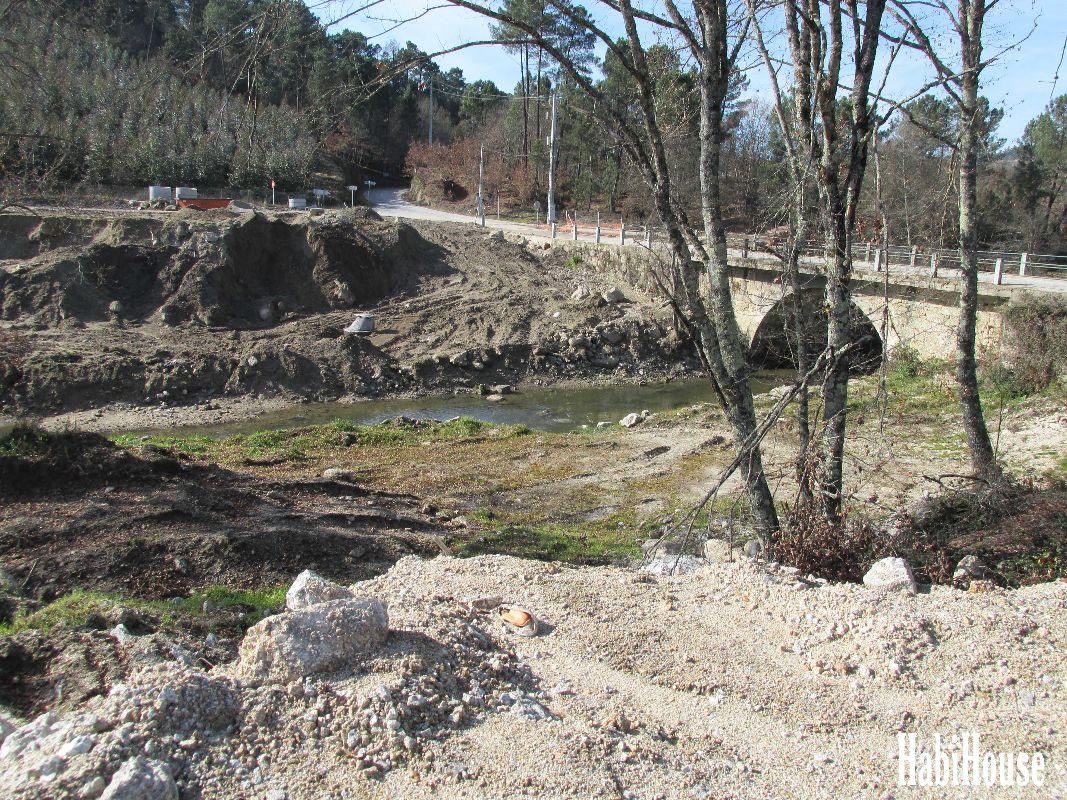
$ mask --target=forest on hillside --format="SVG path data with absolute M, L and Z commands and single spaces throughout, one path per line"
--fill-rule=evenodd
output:
M 346 183 L 374 174 L 408 174 L 428 201 L 472 207 L 477 189 L 480 152 L 484 152 L 484 196 L 490 209 L 531 213 L 536 202 L 544 206 L 548 180 L 549 97 L 556 94 L 558 110 L 556 189 L 559 210 L 589 215 L 597 211 L 643 221 L 655 213 L 640 173 L 629 161 L 615 131 L 597 121 L 592 101 L 546 51 L 504 24 L 492 29 L 521 65 L 521 79 L 512 87 L 467 80 L 460 69 L 443 70 L 415 45 L 383 44 L 321 17 L 324 5 L 285 0 L 0 0 L 0 176 L 6 188 L 81 183 L 127 185 L 158 183 L 263 189 L 272 178 L 281 190 L 302 191 L 322 171 Z M 938 246 L 951 244 L 956 233 L 956 116 L 951 103 L 929 94 L 888 119 L 873 139 L 874 180 L 867 180 L 856 235 L 866 238 L 887 234 L 896 243 Z M 1037 252 L 1063 252 L 1067 245 L 1067 95 L 1061 95 L 1028 124 L 1020 143 L 1009 145 L 997 134 L 1003 111 L 983 105 L 978 232 L 981 244 Z M 722 166 L 726 222 L 732 230 L 773 231 L 787 221 L 789 183 L 780 133 L 770 106 L 752 98 L 746 75 L 737 72 L 730 90 Z M 626 68 L 626 41 L 598 60 L 589 32 L 543 0 L 506 0 L 505 10 L 534 27 L 594 83 L 601 99 L 628 119 L 641 114 L 638 92 Z M 659 84 L 655 95 L 678 193 L 699 209 L 698 91 L 691 68 L 666 44 L 648 50 Z M 431 86 L 434 144 L 428 143 Z

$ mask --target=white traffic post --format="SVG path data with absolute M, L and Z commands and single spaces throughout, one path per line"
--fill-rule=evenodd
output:
M 575 211 L 572 220 L 572 239 L 577 242 L 578 239 L 577 216 Z
M 915 269 L 917 258 L 917 246 L 913 245 L 911 250 L 910 261 L 910 267 Z
M 601 230 L 600 213 L 598 210 L 597 215 L 595 237 L 595 243 L 599 245 L 601 238 Z
M 551 233 L 551 238 L 554 239 L 556 238 L 557 230 L 557 226 L 555 221 L 552 221 L 550 225 Z
M 1023 252 L 1020 257 L 1020 261 L 1019 276 L 1026 276 L 1028 256 L 1027 252 Z
M 876 248 L 875 251 L 875 272 L 881 272 L 882 264 L 882 248 Z
M 646 224 L 645 227 L 645 245 L 647 249 L 651 249 L 651 229 L 650 225 Z
M 994 276 L 994 280 L 997 285 L 1001 285 L 1003 282 L 1003 257 L 998 257 L 995 263 Z
M 620 217 L 620 230 L 619 245 L 625 245 L 625 236 L 626 232 L 625 221 L 624 217 Z
M 938 258 L 936 252 L 932 252 L 930 258 L 930 273 L 932 277 L 938 277 Z

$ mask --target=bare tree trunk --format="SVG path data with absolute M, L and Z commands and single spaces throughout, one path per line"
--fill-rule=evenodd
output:
M 521 76 L 521 80 L 523 88 L 522 111 L 523 115 L 523 157 L 524 165 L 528 171 L 529 165 L 529 87 L 528 50 L 527 45 L 523 45 L 520 55 Z
M 960 310 L 957 328 L 957 353 L 956 374 L 964 428 L 974 473 L 978 477 L 991 482 L 998 482 L 1004 478 L 994 452 L 980 402 L 976 358 L 976 334 L 978 307 L 978 276 L 976 216 L 977 202 L 977 129 L 979 122 L 978 74 L 976 69 L 981 59 L 981 35 L 984 0 L 971 3 L 964 0 L 960 9 L 965 11 L 963 51 L 963 65 L 960 94 L 964 104 L 960 110 L 959 173 L 959 235 L 961 274 Z M 970 14 L 965 10 L 969 4 Z
M 704 4 L 698 12 L 707 49 L 702 58 L 714 63 L 705 63 L 700 78 L 700 176 L 702 215 L 709 256 L 706 268 L 709 283 L 710 309 L 718 336 L 719 361 L 721 365 L 720 389 L 727 398 L 727 411 L 740 448 L 756 430 L 757 424 L 751 390 L 748 383 L 751 371 L 747 361 L 747 347 L 743 344 L 734 309 L 729 281 L 726 232 L 722 211 L 721 156 L 724 137 L 723 116 L 730 74 L 726 43 L 727 10 L 724 2 Z M 777 530 L 779 523 L 771 491 L 765 475 L 759 448 L 751 448 L 743 465 L 751 512 L 758 530 L 769 532 Z
M 718 344 L 723 376 L 720 387 L 727 398 L 727 411 L 739 446 L 743 446 L 756 429 L 757 423 L 751 390 L 747 382 L 751 373 L 733 308 L 728 270 L 726 232 L 722 216 L 719 164 L 721 159 L 722 131 L 721 109 L 717 110 L 704 100 L 708 92 L 702 87 L 701 139 L 701 165 L 702 209 L 710 259 L 706 266 L 710 287 L 710 308 L 718 333 Z M 751 448 L 743 468 L 753 516 L 758 530 L 775 531 L 779 525 L 772 494 L 765 475 L 759 448 Z
M 810 368 L 808 353 L 808 328 L 803 299 L 803 288 L 800 276 L 800 258 L 808 235 L 807 192 L 807 178 L 802 175 L 794 187 L 788 246 L 786 254 L 784 282 L 788 292 L 797 380 L 802 381 Z M 797 452 L 795 458 L 795 472 L 801 499 L 811 500 L 811 490 L 808 475 L 809 451 L 811 439 L 810 422 L 810 392 L 804 382 L 797 394 L 795 412 L 798 430 Z
M 847 424 L 847 408 L 849 368 L 847 356 L 832 359 L 826 368 L 822 386 L 823 411 L 822 416 L 822 472 L 820 476 L 820 496 L 827 520 L 839 522 L 843 500 L 843 465 Z M 850 280 L 852 267 L 849 236 L 842 200 L 832 184 L 827 193 L 827 203 L 831 214 L 830 243 L 831 251 L 825 291 L 825 301 L 828 312 L 827 347 L 836 353 L 850 343 Z

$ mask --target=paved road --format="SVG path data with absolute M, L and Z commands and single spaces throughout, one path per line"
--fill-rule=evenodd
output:
M 403 195 L 406 190 L 402 188 L 382 188 L 368 190 L 366 195 L 377 212 L 384 216 L 409 219 L 456 222 L 477 225 L 478 217 L 429 208 L 412 203 L 404 199 Z M 1067 274 L 1062 278 L 1023 276 L 1005 271 L 1002 287 L 1021 288 L 1060 293 L 1067 293 Z M 498 221 L 487 215 L 485 227 L 536 238 L 550 239 L 550 233 L 545 227 L 508 221 Z M 929 277 L 929 271 L 922 267 L 911 268 L 894 264 L 891 271 L 895 275 L 914 280 Z M 749 253 L 749 260 L 763 260 L 777 264 L 775 257 L 765 253 Z M 558 239 L 568 240 L 572 238 L 571 228 L 558 228 L 557 235 Z M 984 272 L 979 275 L 980 282 L 994 286 L 994 275 Z M 640 234 L 635 234 L 635 239 L 627 240 L 627 244 L 641 246 Z M 856 262 L 857 271 L 874 273 L 872 264 L 870 269 L 864 269 L 865 265 Z M 741 254 L 740 250 L 730 250 L 731 260 L 736 259 L 740 261 Z M 943 270 L 942 279 L 953 279 L 952 270 Z M 617 246 L 617 242 L 612 238 L 605 236 L 602 242 Z M 593 242 L 593 237 L 580 233 L 579 240 Z

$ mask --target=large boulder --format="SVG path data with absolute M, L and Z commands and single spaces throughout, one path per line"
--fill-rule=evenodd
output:
M 139 757 L 134 757 L 124 763 L 114 775 L 99 800 L 178 800 L 178 793 L 169 766 L 163 762 Z
M 909 564 L 903 558 L 895 557 L 888 557 L 875 562 L 865 574 L 863 578 L 864 585 L 874 588 L 909 591 L 913 594 L 916 590 L 916 583 Z
M 350 598 L 319 603 L 302 609 L 268 617 L 248 630 L 239 648 L 239 657 L 235 668 L 236 676 L 252 685 L 271 683 L 290 683 L 307 675 L 339 670 L 381 645 L 388 636 L 388 618 L 385 606 L 374 598 Z
M 306 570 L 298 575 L 286 594 L 286 609 L 292 611 L 303 609 L 320 603 L 350 598 L 354 597 L 353 593 L 347 588 L 327 580 L 310 570 Z

